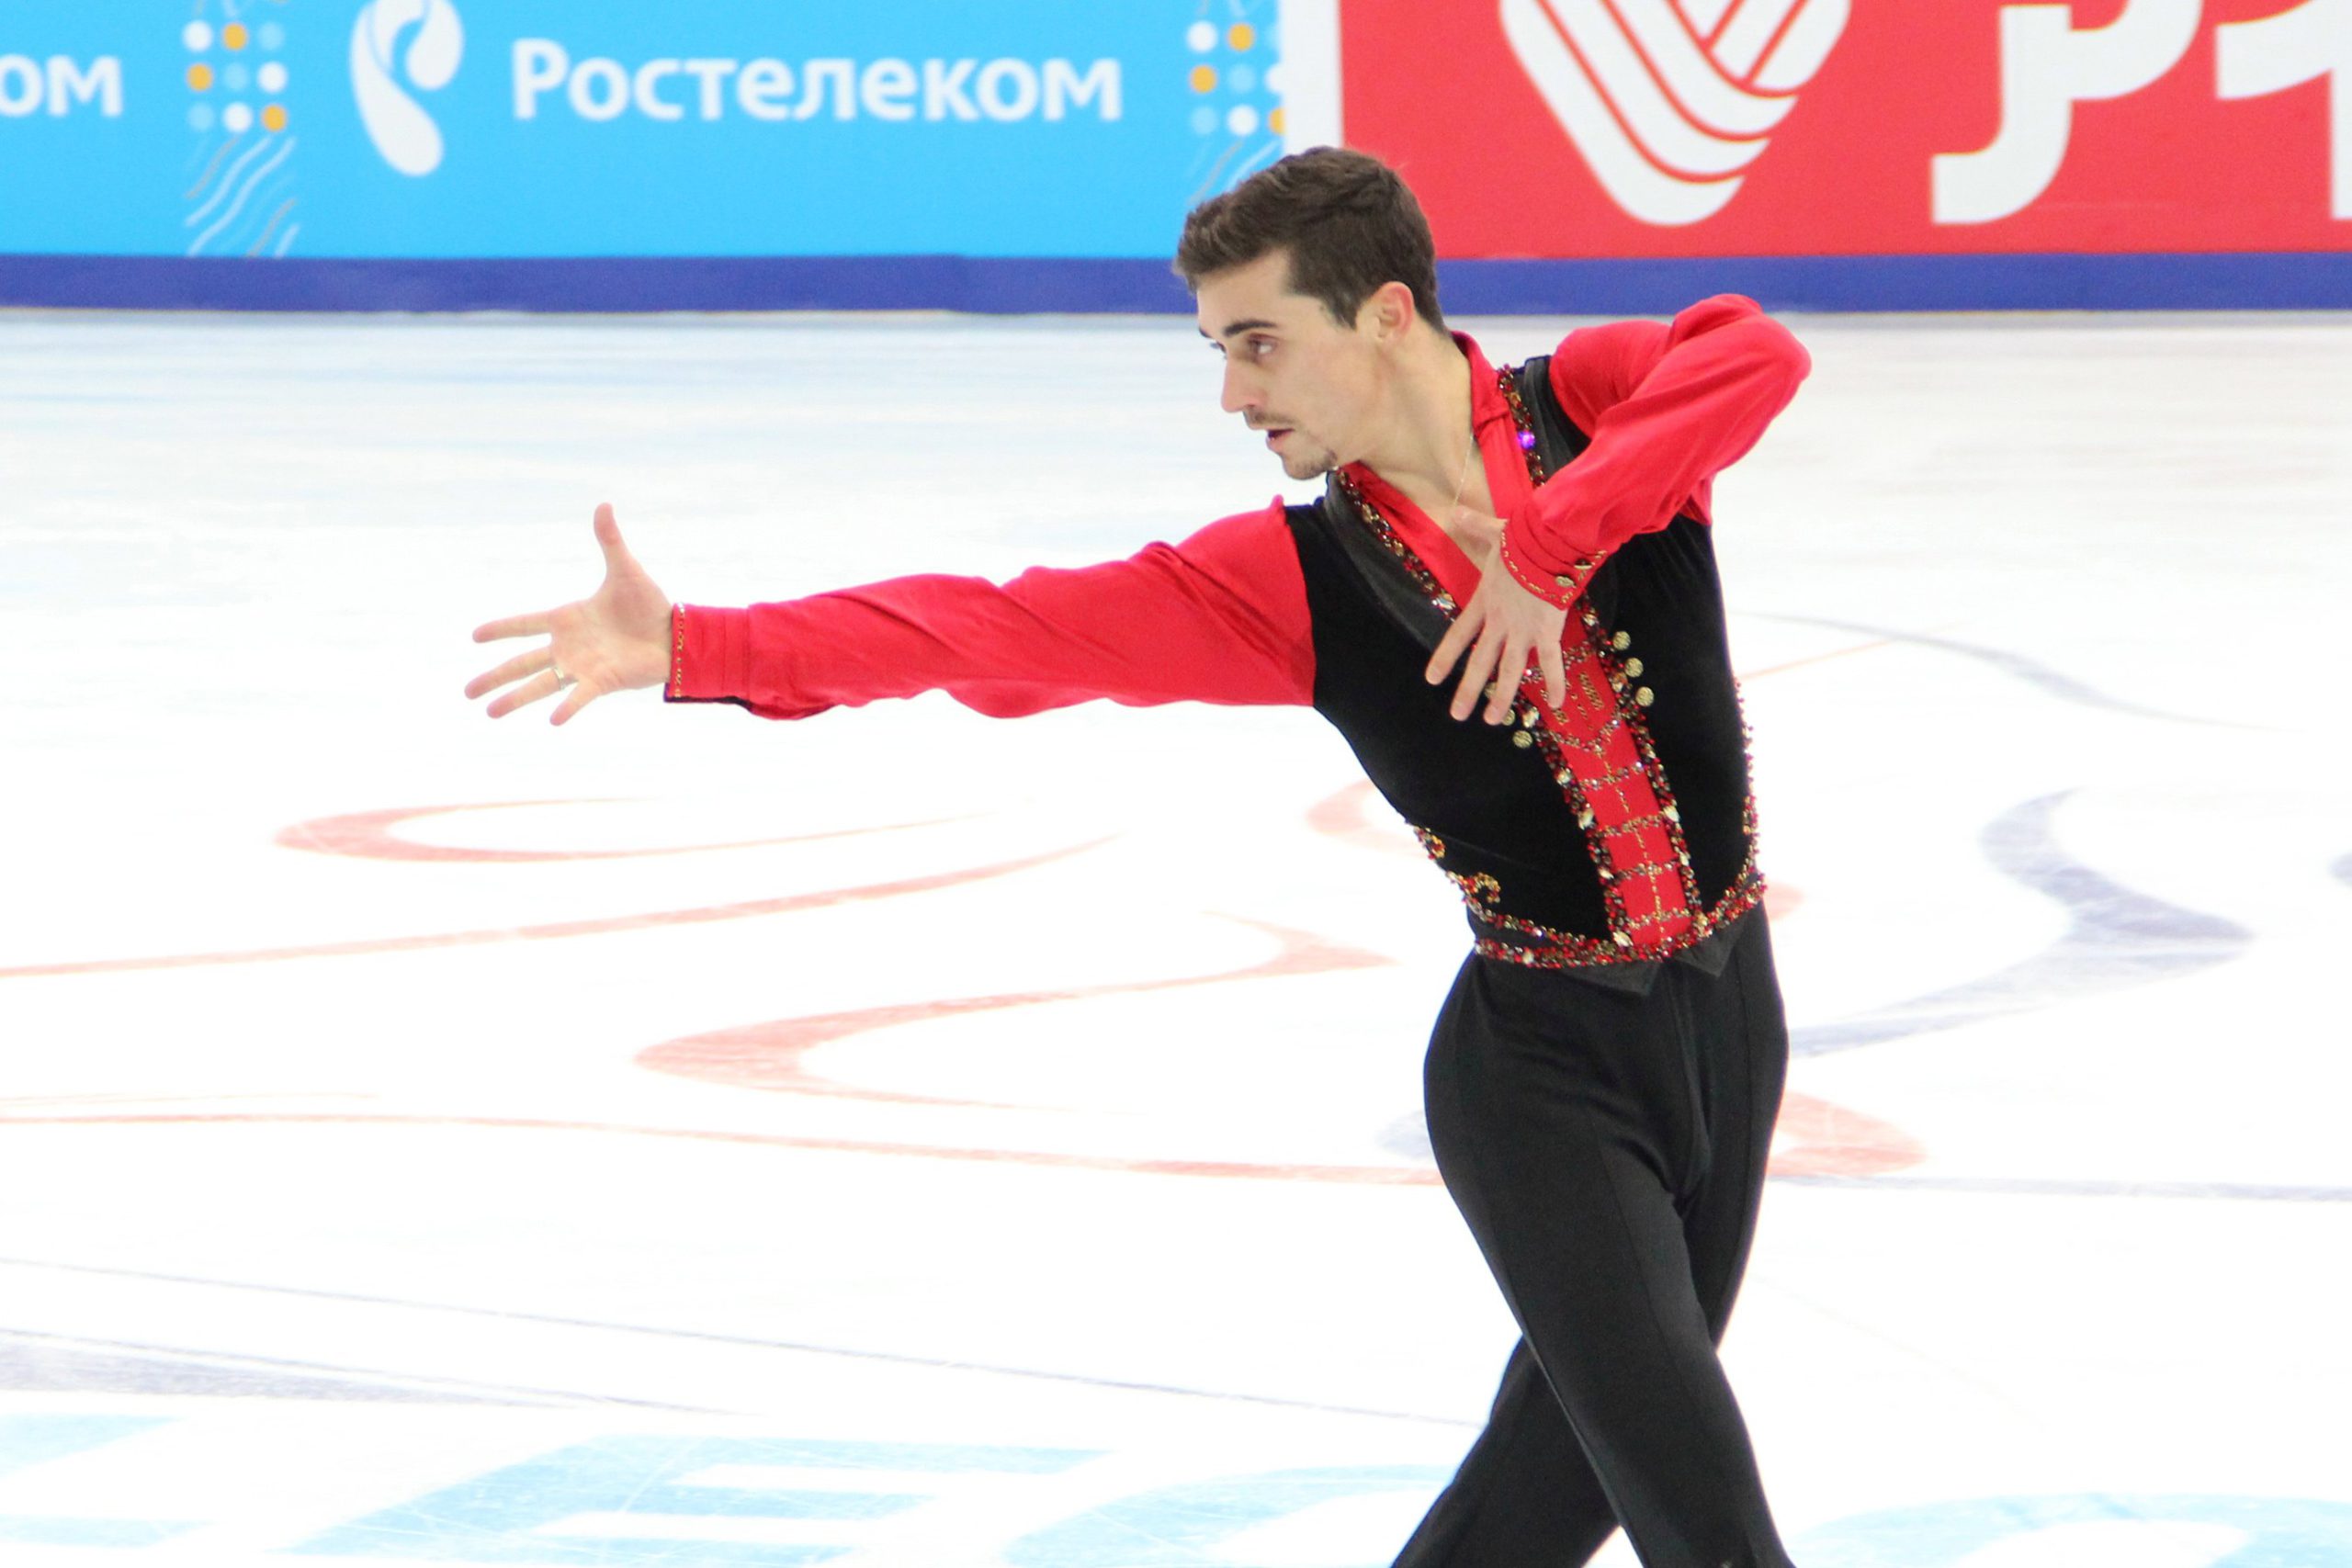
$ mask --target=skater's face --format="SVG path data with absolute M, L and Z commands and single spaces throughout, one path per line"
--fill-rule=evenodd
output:
M 1409 290 L 1389 284 L 1368 299 L 1351 326 L 1337 322 L 1320 300 L 1290 291 L 1288 253 L 1278 249 L 1253 262 L 1201 278 L 1196 293 L 1198 327 L 1225 360 L 1221 406 L 1262 436 L 1292 479 L 1312 479 L 1363 455 L 1382 397 L 1388 344 L 1395 334 L 1395 295 L 1406 298 L 1405 325 L 1410 326 Z

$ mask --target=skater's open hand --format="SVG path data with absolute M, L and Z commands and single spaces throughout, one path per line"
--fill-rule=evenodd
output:
M 546 634 L 549 640 L 471 680 L 464 690 L 469 699 L 506 686 L 487 706 L 493 719 L 570 687 L 549 721 L 560 726 L 597 697 L 622 690 L 662 684 L 669 672 L 671 604 L 625 546 L 610 504 L 600 504 L 594 515 L 594 531 L 605 560 L 605 579 L 593 597 L 544 612 L 488 622 L 472 632 L 477 642 Z
M 1449 532 L 1465 544 L 1465 551 L 1481 568 L 1480 584 L 1467 604 L 1464 605 L 1425 670 L 1425 680 L 1440 685 L 1468 652 L 1450 710 L 1454 719 L 1466 719 L 1477 705 L 1481 691 L 1492 682 L 1484 716 L 1489 724 L 1504 723 L 1510 716 L 1532 653 L 1542 675 L 1545 700 L 1555 708 L 1565 703 L 1566 693 L 1562 642 L 1566 613 L 1526 590 L 1511 576 L 1499 557 L 1500 523 L 1464 506 L 1455 510 Z

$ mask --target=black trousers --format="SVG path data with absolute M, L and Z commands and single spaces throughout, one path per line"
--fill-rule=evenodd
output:
M 1719 975 L 1686 960 L 1660 964 L 1645 994 L 1473 955 L 1463 967 L 1436 1024 L 1425 1067 L 1426 1107 L 1436 1162 L 1521 1328 L 1486 1428 L 1398 1559 L 1397 1568 L 1566 1568 L 1584 1563 L 1622 1523 L 1645 1568 L 1790 1568 L 1766 1505 L 1747 1434 L 1716 1354 L 1747 1259 L 1785 1072 L 1787 1039 L 1764 916 L 1758 910 L 1718 936 Z

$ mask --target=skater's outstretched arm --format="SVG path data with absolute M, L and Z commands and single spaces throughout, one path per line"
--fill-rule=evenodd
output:
M 736 702 L 765 718 L 796 719 L 831 709 L 938 690 L 980 713 L 1008 717 L 1102 698 L 1136 705 L 1185 701 L 1303 705 L 1312 700 L 1313 656 L 1304 581 L 1281 502 L 1216 521 L 1176 543 L 1153 543 L 1129 557 L 1073 569 L 1034 568 L 1001 583 L 972 576 L 919 574 L 740 609 L 678 606 L 669 698 Z
M 494 621 L 476 630 L 476 640 L 546 634 L 549 640 L 468 683 L 469 697 L 510 685 L 487 709 L 495 717 L 576 684 L 550 717 L 558 724 L 607 692 L 665 683 L 671 701 L 729 701 L 779 720 L 938 689 L 980 712 L 1006 717 L 1102 697 L 1136 705 L 1182 701 L 1305 705 L 1312 701 L 1313 656 L 1303 579 L 1280 501 L 1218 522 L 1175 544 L 1153 543 L 1131 557 L 1078 569 L 1031 569 L 1001 585 L 976 576 L 911 576 L 738 609 L 670 604 L 623 547 L 607 507 L 598 509 L 597 536 L 606 554 L 607 578 L 594 598 L 544 613 Z
M 605 581 L 592 597 L 549 610 L 491 621 L 473 631 L 476 642 L 545 635 L 548 640 L 474 678 L 464 689 L 469 699 L 499 691 L 485 711 L 494 719 L 562 691 L 564 700 L 550 713 L 550 723 L 561 725 L 594 699 L 621 690 L 660 685 L 669 673 L 672 604 L 627 548 L 610 504 L 597 506 L 593 527 L 605 564 Z

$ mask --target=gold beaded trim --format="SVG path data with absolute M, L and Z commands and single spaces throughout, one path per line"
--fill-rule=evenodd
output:
M 1363 494 L 1360 487 L 1341 469 L 1333 472 L 1333 478 L 1344 499 L 1365 522 L 1376 539 L 1396 558 L 1430 602 L 1450 619 L 1457 614 L 1457 604 L 1411 547 L 1396 532 L 1392 525 Z
M 1602 563 L 1596 558 L 1581 558 L 1572 562 L 1566 571 L 1554 575 L 1548 581 L 1520 561 L 1513 552 L 1510 530 L 1507 524 L 1501 531 L 1498 548 L 1503 566 L 1518 584 L 1556 608 L 1566 609 L 1575 604 Z
M 1713 908 L 1693 915 L 1691 925 L 1679 935 L 1644 945 L 1638 952 L 1560 931 L 1547 932 L 1544 947 L 1525 947 L 1483 935 L 1474 938 L 1474 950 L 1478 955 L 1532 968 L 1569 968 L 1662 958 L 1696 946 L 1761 903 L 1767 885 L 1755 871 L 1751 860 L 1725 895 Z M 1514 928 L 1531 923 L 1513 922 Z
M 1532 481 L 1538 488 L 1549 479 L 1548 466 L 1534 437 L 1533 423 L 1521 397 L 1514 367 L 1506 367 L 1497 372 L 1498 385 L 1510 411 L 1520 436 L 1520 443 Z
M 1566 609 L 1574 604 L 1602 563 L 1598 558 L 1582 558 L 1571 563 L 1567 571 L 1555 576 L 1549 585 L 1515 558 L 1507 524 L 1498 546 L 1501 562 L 1518 583 L 1555 607 Z M 1533 484 L 1539 488 L 1548 479 L 1548 468 L 1533 438 L 1532 422 L 1522 401 L 1515 375 L 1509 367 L 1498 372 L 1498 384 L 1512 415 Z
M 1445 844 L 1436 834 L 1416 825 L 1413 831 L 1440 871 L 1459 888 L 1475 923 L 1534 940 L 1541 947 L 1522 946 L 1480 933 L 1474 951 L 1528 967 L 1564 967 L 1647 960 L 1692 947 L 1760 902 L 1765 886 L 1756 865 L 1756 814 L 1752 790 L 1743 800 L 1741 821 L 1748 850 L 1725 895 L 1709 908 L 1698 886 L 1678 807 L 1654 748 L 1643 711 L 1656 700 L 1650 687 L 1628 690 L 1642 666 L 1627 656 L 1631 636 L 1604 628 L 1591 607 L 1574 604 L 1600 561 L 1577 562 L 1581 574 L 1567 604 L 1590 659 L 1577 660 L 1575 674 L 1593 707 L 1613 709 L 1592 736 L 1563 735 L 1541 722 L 1541 674 L 1523 676 L 1515 743 L 1537 747 L 1571 809 L 1596 869 L 1611 933 L 1606 941 L 1582 936 L 1504 912 L 1500 882 L 1489 874 L 1462 874 L 1444 866 Z M 1343 498 L 1434 606 L 1452 619 L 1459 607 L 1418 555 L 1342 469 L 1333 476 Z M 1588 795 L 1628 782 L 1644 775 L 1658 808 L 1602 830 Z M 1669 871 L 1676 876 L 1683 906 L 1635 917 L 1626 905 L 1621 884 L 1630 877 L 1655 879 Z M 1532 481 L 1539 487 L 1549 476 L 1511 369 L 1497 372 L 1498 384 L 1511 412 Z M 1580 781 L 1565 756 L 1569 750 L 1596 758 L 1607 756 L 1610 741 L 1621 728 L 1630 730 L 1638 760 L 1588 781 Z M 1610 840 L 1648 827 L 1662 828 L 1673 859 L 1614 865 Z M 1688 918 L 1681 932 L 1636 945 L 1633 931 Z M 1589 673 L 1595 665 L 1606 672 L 1611 697 L 1604 699 Z M 1743 755 L 1753 739 L 1742 712 Z M 1524 584 L 1527 580 L 1505 555 L 1505 566 Z

